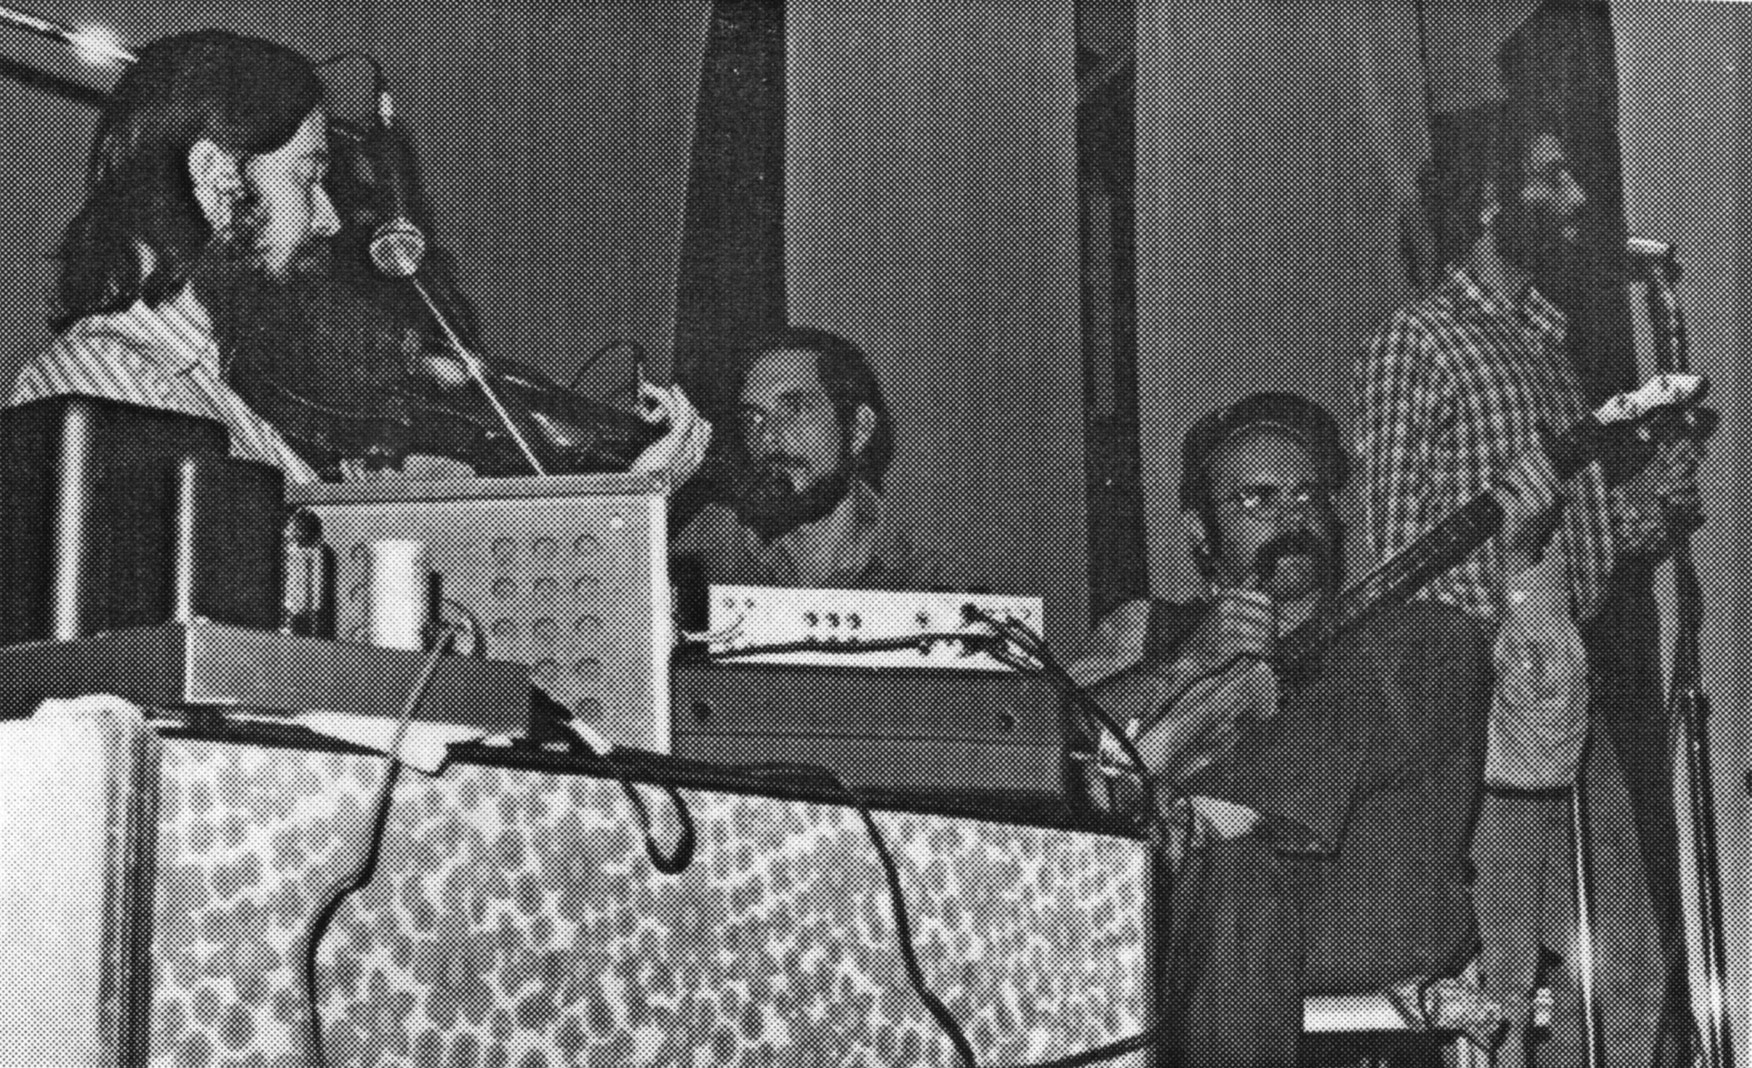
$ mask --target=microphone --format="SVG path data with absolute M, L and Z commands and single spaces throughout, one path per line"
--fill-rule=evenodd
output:
M 375 150 L 382 209 L 386 218 L 376 226 L 369 241 L 369 253 L 373 263 L 383 275 L 399 278 L 411 276 L 418 270 L 427 250 L 427 238 L 412 220 L 412 161 L 407 141 L 395 116 L 393 99 L 380 78 L 377 90 L 378 104 L 378 127 Z
M 1654 277 L 1655 270 L 1670 286 L 1680 281 L 1681 271 L 1675 255 L 1676 249 L 1672 243 L 1632 236 L 1627 238 L 1625 244 L 1625 269 L 1633 279 L 1645 279 Z
M 426 237 L 411 219 L 413 168 L 408 144 L 396 119 L 393 101 L 380 70 L 376 76 L 378 127 L 373 161 L 379 186 L 380 206 L 385 219 L 376 226 L 367 245 L 371 261 L 384 276 L 406 278 L 443 334 L 454 355 L 481 390 L 497 418 L 534 474 L 547 475 L 547 470 L 534 451 L 523 428 L 513 418 L 487 376 L 479 356 L 465 344 L 417 274 L 427 249 Z
M 1671 243 L 1631 236 L 1626 238 L 1626 252 L 1628 257 L 1634 261 L 1653 260 L 1657 261 L 1671 257 L 1674 253 L 1674 247 Z

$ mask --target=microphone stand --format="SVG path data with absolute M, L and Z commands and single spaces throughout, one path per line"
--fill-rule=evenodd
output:
M 534 473 L 539 476 L 545 476 L 547 471 L 535 454 L 518 424 L 512 417 L 486 375 L 484 367 L 478 356 L 464 344 L 416 274 L 407 274 L 407 279 L 445 336 L 447 341 L 467 372 L 481 391 Z
M 399 191 L 388 220 L 381 224 L 369 242 L 369 255 L 375 266 L 385 276 L 406 278 L 445 337 L 451 348 L 536 476 L 544 476 L 548 473 L 492 384 L 480 359 L 462 340 L 418 276 L 418 269 L 427 249 L 426 236 L 411 219 L 399 184 L 413 181 L 406 158 L 398 151 L 400 132 L 391 95 L 380 70 L 376 72 L 376 90 L 378 101 L 378 146 L 385 169 L 377 175 L 387 190 Z
M 1709 727 L 1710 702 L 1701 685 L 1700 636 L 1703 612 L 1702 592 L 1691 548 L 1691 531 L 1702 522 L 1701 514 L 1672 511 L 1667 525 L 1675 592 L 1675 627 L 1667 712 L 1682 728 L 1701 943 L 1701 967 L 1706 985 L 1706 1002 L 1701 1030 L 1701 1064 L 1706 1068 L 1732 1068 L 1733 1056 L 1726 1006 L 1726 955 Z M 1658 371 L 1686 373 L 1690 362 L 1686 324 L 1674 287 L 1680 275 L 1672 246 L 1632 239 L 1631 250 L 1643 263 Z
M 1605 1065 L 1604 1040 L 1596 979 L 1596 936 L 1594 926 L 1594 863 L 1592 842 L 1589 835 L 1590 821 L 1583 770 L 1569 789 L 1569 809 L 1573 872 L 1572 906 L 1575 914 L 1578 955 L 1577 967 L 1584 1054 L 1583 1064 L 1588 1068 L 1601 1068 Z
M 33 16 L 6 5 L 0 4 L 0 23 L 67 46 L 81 57 L 107 63 L 132 64 L 137 58 L 133 52 L 106 37 L 96 33 L 74 31 L 62 25 Z

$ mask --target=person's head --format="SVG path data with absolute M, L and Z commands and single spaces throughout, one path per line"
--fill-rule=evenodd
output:
M 1436 117 L 1431 165 L 1424 190 L 1430 219 L 1435 227 L 1439 253 L 1446 262 L 1463 263 L 1487 229 L 1494 234 L 1493 249 L 1513 268 L 1535 274 L 1559 264 L 1576 245 L 1587 196 L 1575 178 L 1567 153 L 1561 124 L 1554 112 L 1493 102 Z
M 101 121 L 89 163 L 85 203 L 69 226 L 59 250 L 60 274 L 54 316 L 59 325 L 95 312 L 116 311 L 141 298 L 154 306 L 172 297 L 217 258 L 271 281 L 320 268 L 338 223 L 326 189 L 328 137 L 322 85 L 310 63 L 295 52 L 269 42 L 214 30 L 164 38 L 145 47 L 118 83 Z
M 760 520 L 752 525 L 781 533 L 827 514 L 860 480 L 879 490 L 892 455 L 892 429 L 889 410 L 867 356 L 846 338 L 814 328 L 791 327 L 762 336 L 741 349 L 737 359 L 738 445 L 750 463 L 766 474 L 745 504 L 746 519 Z
M 1258 586 L 1282 601 L 1298 600 L 1333 588 L 1341 576 L 1342 531 L 1331 502 L 1348 477 L 1348 465 L 1338 425 L 1323 408 L 1299 396 L 1283 393 L 1260 393 L 1205 415 L 1190 427 L 1183 444 L 1181 501 L 1199 568 L 1210 582 L 1224 586 Z

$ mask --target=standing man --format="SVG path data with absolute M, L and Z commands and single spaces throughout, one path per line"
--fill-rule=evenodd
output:
M 867 355 L 845 338 L 819 329 L 792 327 L 761 337 L 740 351 L 733 362 L 739 408 L 733 447 L 751 472 L 722 502 L 709 505 L 681 530 L 671 547 L 672 557 L 694 557 L 709 583 L 832 588 L 925 589 L 943 582 L 942 569 L 934 558 L 918 552 L 904 532 L 893 523 L 881 489 L 893 451 L 892 417 Z
M 82 393 L 214 419 L 227 426 L 234 455 L 275 465 L 293 482 L 315 481 L 313 468 L 231 387 L 229 375 L 242 353 L 271 355 L 288 337 L 261 337 L 266 322 L 276 331 L 311 331 L 322 325 L 285 312 L 301 306 L 323 316 L 333 304 L 308 298 L 330 280 L 330 243 L 340 227 L 328 190 L 329 134 L 322 85 L 308 59 L 277 44 L 220 31 L 200 31 L 149 43 L 117 84 L 102 118 L 88 166 L 85 201 L 63 235 L 51 319 L 57 336 L 47 351 L 23 367 L 10 396 L 13 405 L 60 394 Z M 666 469 L 680 482 L 698 465 L 711 430 L 677 390 L 650 390 L 644 397 L 648 420 L 669 422 L 669 432 L 634 462 L 637 469 Z
M 1540 428 L 1564 429 L 1586 413 L 1568 350 L 1565 318 L 1535 287 L 1537 279 L 1563 267 L 1589 203 L 1571 170 L 1559 128 L 1550 118 L 1488 104 L 1446 118 L 1438 125 L 1429 198 L 1447 277 L 1434 291 L 1395 314 L 1368 345 L 1359 368 L 1362 420 L 1356 451 L 1363 466 L 1368 542 L 1378 556 L 1395 552 L 1441 516 L 1497 481 L 1516 463 L 1538 454 Z M 1662 924 L 1678 946 L 1666 738 L 1657 707 L 1641 711 L 1655 730 L 1635 740 L 1597 721 L 1584 780 L 1594 823 L 1597 933 L 1595 972 L 1610 1063 L 1639 1066 L 1666 1061 L 1683 1045 L 1682 996 L 1662 955 Z M 1537 1060 L 1546 1065 L 1582 1063 L 1574 924 L 1566 905 L 1569 850 L 1567 793 L 1579 762 L 1569 753 L 1515 745 L 1516 724 L 1496 722 L 1476 853 L 1485 978 L 1492 991 L 1517 1007 L 1500 1064 L 1518 1064 L 1527 1050 L 1528 996 L 1539 980 L 1542 947 L 1562 955 L 1563 966 L 1549 976 L 1560 998 L 1554 1033 Z M 1547 661 L 1575 643 L 1577 625 L 1590 640 L 1591 682 L 1597 691 L 1604 646 L 1591 626 L 1614 576 L 1653 554 L 1661 540 L 1661 497 L 1694 489 L 1695 449 L 1667 446 L 1643 475 L 1613 490 L 1596 464 L 1569 483 L 1548 566 L 1561 572 L 1565 619 L 1527 636 L 1525 656 Z M 1517 574 L 1531 563 L 1497 540 L 1431 584 L 1430 594 L 1495 627 L 1513 607 Z M 1641 788 L 1626 793 L 1626 769 Z
M 1408 1017 L 1466 1027 L 1483 1043 L 1493 1038 L 1495 1019 L 1475 993 L 1453 980 L 1476 951 L 1469 852 L 1492 702 L 1531 701 L 1551 720 L 1573 719 L 1580 699 L 1574 687 L 1551 686 L 1465 612 L 1430 601 L 1388 607 L 1308 663 L 1280 673 L 1277 640 L 1320 612 L 1341 579 L 1342 529 L 1332 504 L 1349 468 L 1339 428 L 1326 411 L 1298 396 L 1265 392 L 1213 412 L 1194 423 L 1185 440 L 1181 499 L 1194 558 L 1210 586 L 1208 597 L 1191 605 L 1142 600 L 1119 608 L 1098 628 L 1096 652 L 1071 670 L 1131 731 L 1173 822 L 1192 820 L 1194 848 L 1176 860 L 1161 936 L 1167 962 L 1161 1018 L 1170 1026 L 1168 1062 L 1198 1068 L 1296 1064 L 1305 994 L 1391 992 Z M 1532 472 L 1519 468 L 1496 493 L 1505 510 L 1505 536 L 1515 552 L 1533 556 L 1548 535 L 1554 498 Z M 1515 632 L 1545 626 L 1554 613 L 1554 598 L 1532 584 L 1515 611 Z

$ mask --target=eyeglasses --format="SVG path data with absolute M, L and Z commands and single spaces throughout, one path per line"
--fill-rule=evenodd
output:
M 1318 508 L 1323 509 L 1331 505 L 1331 493 L 1324 488 L 1306 485 L 1289 487 L 1269 486 L 1247 486 L 1218 499 L 1218 504 L 1232 506 L 1245 515 L 1263 518 L 1293 511 L 1304 512 Z
M 810 392 L 784 393 L 776 399 L 774 409 L 770 411 L 756 405 L 742 405 L 737 412 L 743 441 L 751 444 L 759 441 L 762 435 L 770 429 L 776 434 L 795 427 L 803 416 L 815 410 L 826 398 Z

